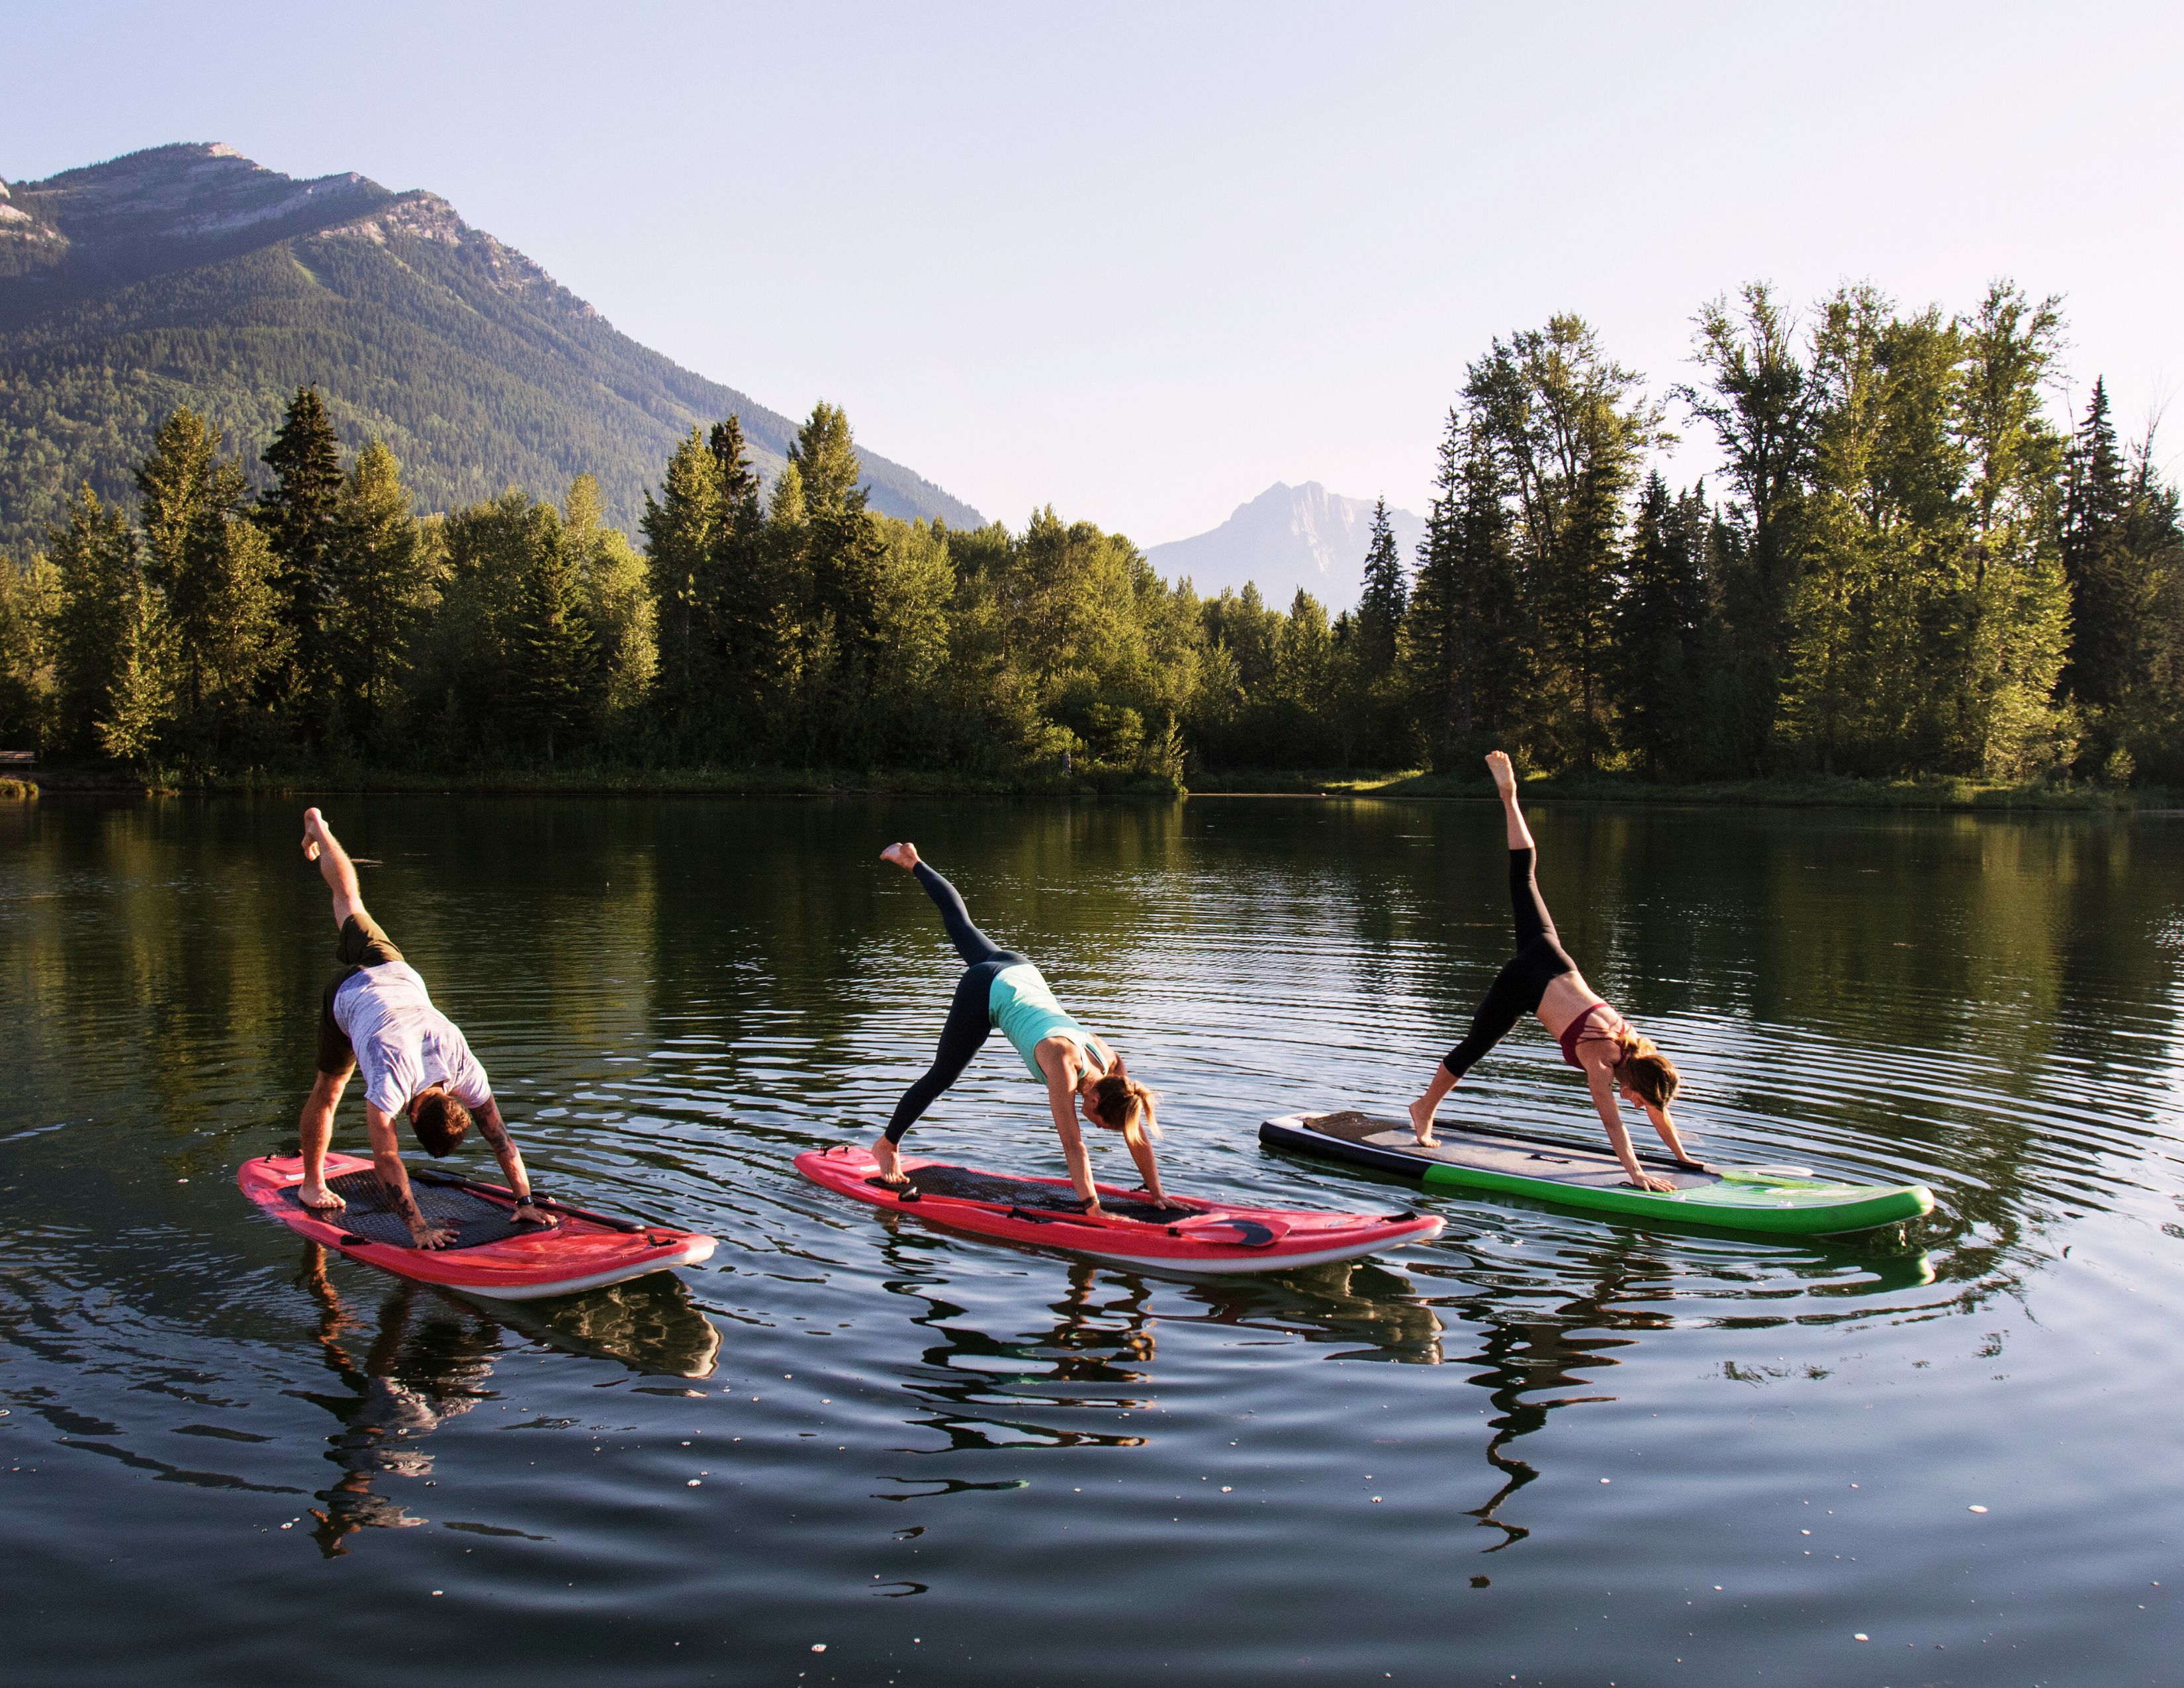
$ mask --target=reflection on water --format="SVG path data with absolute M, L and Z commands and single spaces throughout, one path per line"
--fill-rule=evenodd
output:
M 375 1321 L 355 1318 L 327 1277 L 326 1250 L 308 1241 L 298 1281 L 321 1309 L 315 1334 L 327 1368 L 342 1384 L 343 1394 L 310 1393 L 304 1397 L 329 1412 L 343 1428 L 329 1440 L 326 1458 L 343 1472 L 332 1490 L 320 1492 L 314 1537 L 328 1557 L 347 1552 L 343 1539 L 359 1529 L 415 1527 L 427 1522 L 374 1490 L 379 1479 L 428 1479 L 434 1462 L 421 1439 L 482 1401 L 499 1347 L 499 1331 L 482 1318 L 467 1316 L 435 1292 L 406 1280 L 396 1280 L 383 1295 Z
M 610 1359 L 640 1373 L 697 1378 L 711 1375 L 719 1345 L 718 1333 L 695 1307 L 683 1283 L 665 1274 L 557 1303 L 471 1305 L 448 1292 L 403 1279 L 370 1276 L 362 1288 L 380 1292 L 374 1317 L 354 1310 L 329 1274 L 327 1250 L 307 1240 L 296 1281 L 320 1309 L 315 1332 L 326 1365 L 347 1393 L 295 1392 L 332 1414 L 343 1428 L 328 1440 L 327 1458 L 343 1472 L 332 1490 L 319 1492 L 315 1537 L 328 1557 L 345 1552 L 343 1538 L 363 1528 L 408 1528 L 427 1523 L 374 1487 L 382 1476 L 431 1483 L 435 1465 L 424 1439 L 493 1396 L 487 1386 L 505 1342 L 504 1326 L 570 1351 Z M 474 1523 L 449 1527 L 494 1535 L 524 1535 Z M 354 1299 L 370 1306 L 368 1292 Z
M 472 1304 L 296 1245 L 233 1190 L 233 1166 L 292 1133 L 331 937 L 321 888 L 293 859 L 292 802 L 56 803 L 0 814 L 0 1538 L 36 1682 L 124 1678 L 154 1635 L 180 1680 L 222 1683 L 292 1665 L 261 1613 L 306 1603 L 359 1664 L 401 1670 L 426 1643 L 442 1669 L 632 1681 L 1098 1682 L 1165 1669 L 1206 1684 L 1407 1680 L 1864 1681 L 1885 1648 L 2002 1659 L 2029 1680 L 2147 1678 L 2179 1631 L 2159 1530 L 2184 1494 L 2165 1447 L 2184 1365 L 2158 1340 L 2183 1301 L 2176 966 L 2184 934 L 2184 835 L 2159 822 L 1549 809 L 1537 817 L 1545 891 L 1587 973 L 1677 1056 L 1707 1154 L 1932 1186 L 1940 1205 L 1918 1225 L 1828 1243 L 1630 1229 L 1513 1200 L 1429 1195 L 1450 1227 L 1434 1245 L 1281 1278 L 1178 1284 L 960 1238 L 826 1197 L 788 1167 L 799 1149 L 871 1130 L 928 1055 L 956 972 L 922 895 L 870 862 L 879 842 L 909 834 L 1162 1092 L 1168 1184 L 1212 1196 L 1368 1209 L 1416 1189 L 1262 1151 L 1253 1134 L 1269 1113 L 1401 1100 L 1466 1021 L 1507 944 L 1498 821 L 1483 805 L 546 802 L 402 799 L 337 804 L 376 911 L 480 1049 L 529 1158 L 557 1190 L 720 1236 L 706 1267 L 552 1304 Z M 990 1050 L 918 1130 L 925 1153 L 1031 1172 L 1058 1162 L 1036 1091 Z M 1459 1114 L 1589 1139 L 1584 1092 L 1541 1037 L 1520 1033 L 1457 1092 Z

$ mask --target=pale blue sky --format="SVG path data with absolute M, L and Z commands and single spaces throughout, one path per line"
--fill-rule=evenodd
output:
M 1495 335 L 1574 309 L 1658 389 L 1685 376 L 1690 315 L 1703 298 L 1763 276 L 1802 302 L 1846 279 L 1870 279 L 1906 301 L 1969 309 L 1992 276 L 2067 296 L 2073 400 L 2105 372 L 2129 432 L 2184 380 L 2176 8 L 2081 4 L 1034 5 L 136 5 L 0 2 L 8 69 L 0 112 L 0 175 L 20 181 L 169 140 L 221 140 L 290 175 L 356 170 L 393 188 L 428 187 L 536 259 L 634 337 L 792 415 L 823 396 L 845 405 L 861 438 L 1013 526 L 1045 502 L 1151 543 L 1205 529 L 1278 478 L 1424 509 L 1436 436 L 1465 366 Z M 1708 454 L 1687 448 L 1671 472 L 1697 473 Z

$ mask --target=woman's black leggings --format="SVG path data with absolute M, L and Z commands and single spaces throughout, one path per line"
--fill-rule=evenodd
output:
M 1518 949 L 1489 989 L 1464 1039 L 1445 1057 L 1443 1065 L 1457 1079 L 1507 1033 L 1523 1014 L 1536 1011 L 1548 984 L 1556 978 L 1575 970 L 1574 963 L 1560 945 L 1557 930 L 1539 892 L 1535 877 L 1535 851 L 1520 848 L 1509 852 L 1510 887 Z
M 999 948 L 971 922 L 961 895 L 945 878 L 921 861 L 913 873 L 939 907 L 945 930 L 967 967 L 958 983 L 931 1067 L 901 1096 L 884 1134 L 889 1141 L 899 1143 L 908 1129 L 956 1079 L 984 1043 L 992 1028 L 989 1003 L 994 976 L 1003 968 L 1023 963 L 1028 959 L 1020 953 Z

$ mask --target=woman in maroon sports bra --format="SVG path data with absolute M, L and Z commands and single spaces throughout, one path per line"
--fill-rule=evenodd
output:
M 1521 814 L 1510 760 L 1498 749 L 1485 758 L 1504 805 L 1518 950 L 1491 985 L 1464 1040 L 1447 1055 L 1424 1095 L 1408 1106 L 1414 1133 L 1421 1145 L 1434 1145 L 1433 1119 L 1440 1102 L 1467 1070 L 1505 1036 L 1522 1014 L 1531 1011 L 1560 1043 L 1565 1061 L 1584 1072 L 1613 1150 L 1635 1186 L 1666 1191 L 1674 1185 L 1641 1167 L 1618 1105 L 1618 1096 L 1644 1111 L 1675 1161 L 1692 1167 L 1668 1111 L 1680 1081 L 1674 1064 L 1589 987 L 1564 950 L 1535 884 L 1535 845 Z

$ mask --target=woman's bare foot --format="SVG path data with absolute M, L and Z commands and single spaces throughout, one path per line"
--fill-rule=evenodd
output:
M 883 1136 L 875 1142 L 871 1151 L 882 1183 L 893 1186 L 906 1185 L 910 1180 L 901 1168 L 900 1151 L 896 1145 Z
M 1409 1105 L 1407 1110 L 1417 1142 L 1422 1146 L 1438 1146 L 1438 1140 L 1433 1134 L 1434 1104 L 1423 1096 Z
M 1516 783 L 1511 760 L 1504 752 L 1497 749 L 1486 755 L 1485 761 L 1498 792 L 1505 795 L 1513 793 Z
M 880 854 L 880 858 L 907 872 L 913 871 L 919 863 L 920 858 L 913 843 L 904 841 L 889 844 Z
M 297 1195 L 298 1202 L 306 1209 L 325 1212 L 337 1212 L 346 1208 L 347 1204 L 344 1199 L 330 1190 L 323 1183 L 315 1184 L 305 1184 L 298 1185 Z

